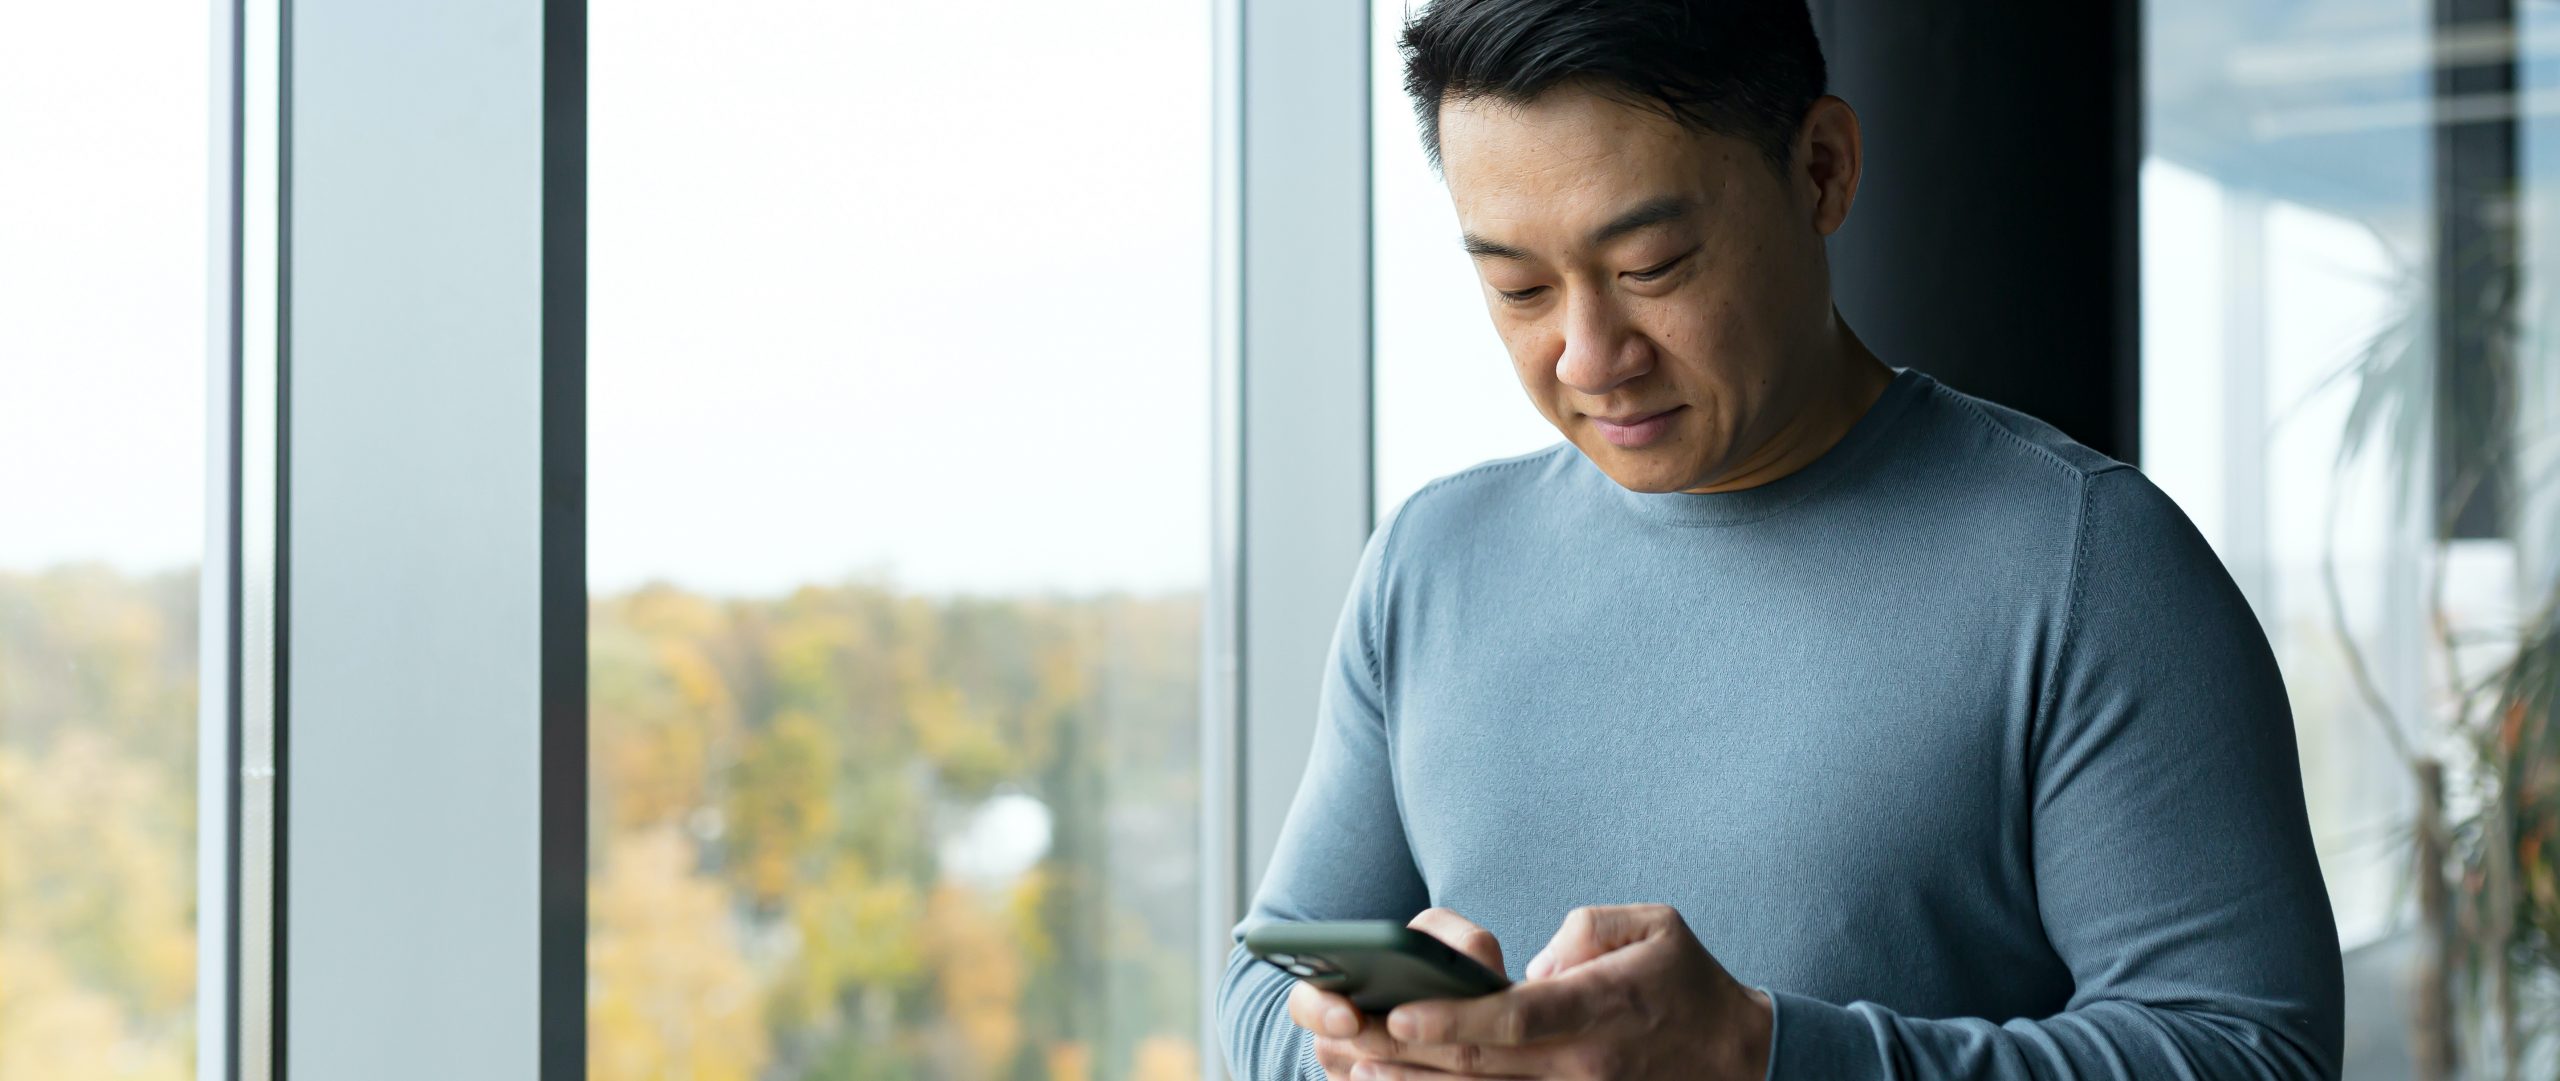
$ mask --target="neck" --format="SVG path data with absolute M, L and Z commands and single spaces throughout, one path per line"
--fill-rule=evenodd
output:
M 1696 495 L 1744 490 L 1773 482 L 1806 467 L 1836 445 L 1881 396 L 1893 379 L 1892 373 L 1835 314 L 1833 322 L 1836 332 L 1829 348 L 1822 351 L 1821 372 L 1789 419 L 1735 468 L 1710 484 L 1685 490 Z

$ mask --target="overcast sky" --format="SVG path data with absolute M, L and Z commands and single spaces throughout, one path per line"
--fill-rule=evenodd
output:
M 14 569 L 92 558 L 135 569 L 193 564 L 202 545 L 209 192 L 209 4 L 199 0 L 150 0 L 132 5 L 0 3 L 0 568 Z
M 1210 118 L 1206 7 L 1183 0 L 1145 0 L 1107 18 L 1087 5 L 826 4 L 780 0 L 715 6 L 645 0 L 598 7 L 591 36 L 591 568 L 599 589 L 663 575 L 710 589 L 764 591 L 866 571 L 931 589 L 1169 588 L 1201 583 L 1207 560 Z
M 598 7 L 591 34 L 591 567 L 598 589 L 664 576 L 705 589 L 759 591 L 871 572 L 929 589 L 1189 588 L 1206 576 L 1211 71 L 1205 4 L 1144 0 L 1099 13 L 1089 5 L 853 5 L 771 0 L 715 7 L 641 0 Z M 0 111 L 0 303 L 0 568 L 94 558 L 133 570 L 190 564 L 201 546 L 210 90 L 205 3 L 159 0 L 142 9 L 13 4 L 0 12 L 0 100 L 39 105 Z M 1388 505 L 1430 476 L 1553 440 L 1513 383 L 1400 97 L 1378 102 L 1380 502 Z

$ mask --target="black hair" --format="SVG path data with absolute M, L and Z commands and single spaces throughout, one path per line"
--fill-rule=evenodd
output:
M 1426 153 L 1436 171 L 1441 166 L 1439 111 L 1444 102 L 1486 98 L 1524 104 L 1559 84 L 1578 81 L 1633 105 L 1651 108 L 1691 128 L 1746 139 L 1779 170 L 1787 169 L 1795 136 L 1812 105 L 1827 92 L 1827 69 L 1806 0 L 1435 0 L 1406 23 L 1400 43 L 1405 63 L 1405 89 L 1413 100 Z

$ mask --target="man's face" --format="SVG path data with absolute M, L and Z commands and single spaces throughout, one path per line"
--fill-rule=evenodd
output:
M 1495 323 L 1531 401 L 1608 476 L 1633 491 L 1664 492 L 1708 488 L 1746 468 L 1829 374 L 1811 364 L 1833 319 L 1821 240 L 1831 224 L 1818 221 L 1819 193 L 1801 164 L 1783 179 L 1746 140 L 1691 131 L 1662 115 L 1569 85 L 1524 104 L 1481 100 L 1446 103 L 1440 117 L 1444 172 Z

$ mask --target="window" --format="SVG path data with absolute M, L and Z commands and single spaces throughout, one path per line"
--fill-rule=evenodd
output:
M 704 9 L 662 2 L 596 6 L 591 24 L 589 490 L 592 859 L 589 901 L 589 1072 L 593 1078 L 1200 1077 L 1199 713 L 1200 603 L 1209 554 L 1210 33 L 1204 6 L 1145 0 L 1106 20 L 1075 6 L 751 3 Z
M 2455 910 L 2443 926 L 2476 928 L 2496 907 L 2480 887 L 2501 828 L 2517 847 L 2510 870 L 2526 921 L 2552 919 L 2552 865 L 2533 848 L 2552 830 L 2548 810 L 2523 806 L 2506 826 L 2469 813 L 2502 787 L 2498 773 L 2549 733 L 2549 700 L 2517 657 L 2548 648 L 2554 563 L 2552 295 L 2544 268 L 2555 264 L 2553 83 L 2560 74 L 2560 10 L 2547 3 L 2427 5 L 2381 0 L 2150 0 L 2147 49 L 2148 153 L 2141 173 L 2143 285 L 2143 465 L 2211 540 L 2260 615 L 2283 667 L 2296 717 L 2313 828 L 2349 958 L 2350 996 L 2386 994 L 2398 971 L 2359 983 L 2359 957 L 2431 924 L 2410 884 L 2411 840 L 2424 820 L 2416 762 L 2445 763 Z M 2375 1024 L 2351 1041 L 2349 1069 L 2406 1070 L 2401 1025 Z
M 1374 311 L 1373 375 L 1375 510 L 1382 515 L 1428 481 L 1487 460 L 1533 451 L 1562 439 L 1521 389 L 1503 345 L 1492 326 L 1473 263 L 1459 245 L 1460 228 L 1449 196 L 1423 152 L 1410 99 L 1402 92 L 1402 61 L 1395 42 L 1408 13 L 1407 0 L 1371 0 L 1372 191 Z
M 137 10 L 78 5 L 13 5 L 0 14 L 0 138 L 12 165 L 0 171 L 0 727 L 0 1078 L 177 1080 L 192 1076 L 196 1054 L 197 878 L 198 575 L 205 534 L 206 429 L 212 9 L 201 3 L 150 3 Z

